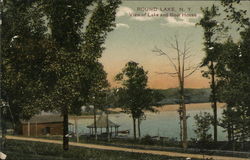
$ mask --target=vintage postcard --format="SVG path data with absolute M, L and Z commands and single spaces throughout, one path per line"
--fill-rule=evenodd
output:
M 63 0 L 2 0 L 1 5 L 1 101 L 1 138 L 0 159 L 13 160 L 112 160 L 123 160 L 127 159 L 138 160 L 200 160 L 204 159 L 217 160 L 246 160 L 250 158 L 250 35 L 250 0 L 195 0 L 191 1 L 187 0 L 77 0 L 73 1 Z

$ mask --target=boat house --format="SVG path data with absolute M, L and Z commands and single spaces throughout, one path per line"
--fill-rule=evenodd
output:
M 51 135 L 63 135 L 63 117 L 58 114 L 59 115 L 54 115 L 54 114 L 52 115 L 37 115 L 31 118 L 30 120 L 26 121 L 22 121 L 22 134 L 25 136 L 32 136 Z

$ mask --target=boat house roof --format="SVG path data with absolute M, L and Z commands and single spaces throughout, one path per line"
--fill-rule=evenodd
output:
M 24 120 L 20 122 L 23 124 L 27 124 L 28 122 L 31 123 L 39 123 L 37 124 L 42 123 L 62 123 L 63 121 L 63 117 L 59 114 L 55 114 L 57 115 L 37 115 L 33 116 L 30 120 Z
M 116 124 L 110 120 L 109 119 L 107 124 L 107 115 L 106 114 L 102 114 L 97 120 L 96 123 L 96 127 L 99 128 L 107 128 L 107 126 L 112 127 L 118 127 L 121 125 Z M 87 128 L 94 128 L 94 123 L 92 124 L 87 126 Z

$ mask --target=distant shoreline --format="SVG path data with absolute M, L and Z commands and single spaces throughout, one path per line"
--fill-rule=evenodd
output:
M 76 116 L 70 115 L 69 118 L 70 120 L 79 119 L 92 119 L 95 117 L 92 115 L 86 115 Z
M 186 109 L 188 110 L 192 110 L 207 109 L 211 109 L 212 111 L 211 103 L 189 103 L 191 104 L 186 104 Z M 179 109 L 179 105 L 177 104 L 172 104 L 170 105 L 165 105 L 161 107 L 156 107 L 157 110 L 161 112 L 164 111 L 175 111 Z M 218 103 L 218 108 L 223 108 L 225 105 L 225 103 Z
M 186 109 L 189 110 L 205 109 L 212 109 L 211 107 L 211 103 L 189 103 L 191 104 L 186 104 Z M 156 110 L 161 112 L 168 111 L 177 111 L 179 109 L 179 105 L 177 104 L 167 104 L 159 107 L 155 107 Z M 114 111 L 119 112 L 123 110 L 120 108 L 115 108 L 110 110 Z M 221 108 L 223 108 L 225 105 L 225 103 L 218 103 L 218 107 Z
M 187 111 L 188 110 L 192 110 L 207 109 L 211 109 L 212 111 L 211 104 L 212 103 L 189 103 L 191 104 L 186 104 Z M 179 109 L 179 105 L 177 104 L 167 104 L 165 105 L 164 105 L 160 107 L 155 107 L 157 111 L 161 112 L 172 111 L 177 111 Z M 76 119 L 92 119 L 95 117 L 92 115 L 87 115 L 75 116 L 71 115 L 73 116 L 69 116 L 69 119 L 73 120 Z M 123 110 L 120 108 L 111 108 L 110 111 L 113 111 L 118 113 L 118 114 Z M 224 108 L 225 104 L 226 103 L 218 103 L 218 108 Z M 113 112 L 112 114 L 114 114 Z

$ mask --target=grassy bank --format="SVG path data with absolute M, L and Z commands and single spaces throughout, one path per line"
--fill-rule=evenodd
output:
M 53 144 L 36 142 L 32 142 L 13 140 L 7 140 L 5 144 L 4 153 L 7 153 L 8 157 L 7 160 L 129 160 L 171 160 L 183 160 L 186 158 L 180 158 L 163 156 L 146 154 L 135 153 L 116 151 L 112 151 L 92 149 L 85 148 L 79 147 L 70 147 L 70 150 L 65 152 L 62 150 L 62 146 L 58 144 Z
M 150 136 L 143 137 L 139 142 L 139 140 L 135 141 L 132 139 L 120 139 L 114 138 L 109 142 L 108 143 L 106 139 L 100 138 L 99 137 L 98 141 L 95 141 L 94 137 L 84 137 L 82 136 L 78 139 L 80 139 L 80 143 L 94 144 L 98 144 L 103 145 L 110 146 L 125 147 L 125 148 L 144 149 L 153 150 L 166 151 L 183 153 L 198 154 L 214 155 L 221 156 L 237 157 L 246 158 L 250 158 L 250 154 L 249 150 L 250 142 L 246 142 L 245 144 L 246 146 L 245 150 L 240 150 L 233 151 L 228 143 L 229 142 L 223 141 L 217 142 L 216 144 L 211 142 L 202 147 L 198 144 L 192 141 L 189 142 L 189 147 L 187 150 L 183 150 L 180 143 L 177 141 L 169 139 L 170 140 L 165 141 L 161 141 L 150 138 Z M 40 137 L 35 137 L 33 138 L 38 138 L 56 140 L 62 141 L 62 136 L 38 136 Z M 71 136 L 70 141 L 72 142 L 76 142 L 76 138 Z M 240 147 L 240 143 L 237 143 L 236 146 Z

